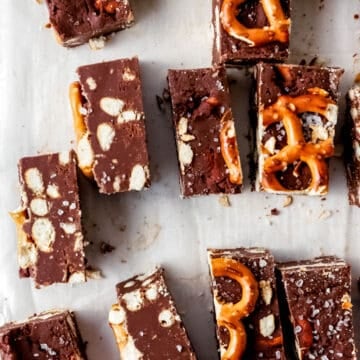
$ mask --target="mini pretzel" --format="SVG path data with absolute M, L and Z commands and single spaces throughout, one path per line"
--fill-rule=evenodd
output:
M 238 7 L 247 0 L 224 0 L 221 8 L 220 19 L 225 30 L 229 35 L 245 42 L 252 47 L 259 46 L 276 41 L 284 43 L 288 42 L 289 38 L 289 33 L 290 19 L 286 18 L 279 0 L 260 0 L 267 18 L 270 25 L 262 28 L 248 28 L 237 20 Z
M 229 178 L 231 183 L 241 185 L 242 183 L 242 173 L 239 156 L 237 142 L 233 120 L 230 109 L 224 115 L 221 120 L 220 140 L 221 148 L 221 152 L 224 160 L 229 171 Z
M 85 136 L 87 136 L 87 129 L 84 117 L 81 112 L 82 104 L 81 86 L 79 82 L 73 82 L 70 86 L 69 91 L 69 95 L 70 101 L 73 117 L 73 123 L 75 131 L 76 139 L 77 144 Z M 91 167 L 81 167 L 82 172 L 89 178 L 93 178 L 93 175 Z
M 247 337 L 244 326 L 241 322 L 242 319 L 248 316 L 254 311 L 259 293 L 257 281 L 251 271 L 244 265 L 232 259 L 224 258 L 212 258 L 211 263 L 213 277 L 227 277 L 233 279 L 241 286 L 242 292 L 242 298 L 236 303 L 220 303 L 218 299 L 218 294 L 215 294 L 215 298 L 219 305 L 221 311 L 217 315 L 217 326 L 224 327 L 229 331 L 230 339 L 228 347 L 224 354 L 222 354 L 221 359 L 225 360 L 240 359 L 246 349 Z
M 124 328 L 123 324 L 117 324 L 110 322 L 109 323 L 109 324 L 113 331 L 119 350 L 121 351 L 126 347 L 128 340 L 128 335 Z M 113 304 L 110 311 L 119 311 L 121 305 L 117 304 Z
M 297 114 L 305 112 L 312 112 L 320 114 L 326 118 L 329 105 L 336 104 L 328 97 L 328 93 L 325 90 L 317 88 L 309 89 L 310 94 L 293 97 L 284 95 L 279 97 L 277 102 L 263 110 L 262 114 L 263 118 L 263 124 L 265 128 L 276 122 L 282 121 L 287 135 L 287 145 L 276 154 L 267 158 L 264 163 L 263 168 L 262 187 L 276 191 L 287 191 L 288 189 L 281 185 L 276 176 L 276 172 L 285 170 L 289 164 L 299 160 L 307 164 L 310 170 L 312 177 L 311 183 L 306 191 L 319 191 L 321 185 L 328 184 L 328 167 L 325 159 L 332 156 L 334 152 L 333 140 L 330 138 L 315 144 L 311 143 L 306 143 L 304 137 L 302 129 L 302 123 Z

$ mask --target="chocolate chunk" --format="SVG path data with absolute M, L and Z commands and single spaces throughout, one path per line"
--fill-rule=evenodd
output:
M 283 263 L 278 265 L 283 288 L 288 305 L 288 315 L 284 318 L 289 321 L 284 326 L 284 332 L 292 332 L 295 338 L 295 343 L 289 345 L 288 358 L 294 359 L 298 357 L 304 359 L 353 360 L 357 359 L 354 341 L 354 333 L 352 315 L 352 307 L 350 295 L 351 289 L 351 282 L 350 267 L 341 259 L 334 257 L 321 257 L 313 260 Z
M 46 0 L 49 12 L 49 20 L 55 32 L 58 42 L 64 46 L 71 47 L 80 45 L 92 38 L 118 31 L 131 26 L 135 20 L 128 0 Z
M 35 359 L 42 360 L 52 359 L 57 360 L 86 360 L 85 347 L 76 323 L 75 315 L 71 312 L 54 310 L 45 312 L 31 317 L 26 321 L 17 323 L 13 322 L 0 327 L 0 357 L 4 360 L 12 360 L 16 359 L 27 360 L 31 360 Z
M 25 277 L 33 277 L 37 286 L 44 286 L 59 282 L 81 282 L 86 280 L 85 273 L 85 262 L 83 246 L 83 236 L 81 222 L 81 212 L 79 202 L 75 155 L 72 151 L 62 153 L 22 158 L 18 164 L 21 189 L 21 208 L 11 213 L 17 227 L 18 239 L 18 258 L 20 269 L 20 276 Z
M 185 329 L 177 312 L 172 298 L 165 283 L 163 270 L 159 269 L 152 273 L 139 275 L 120 283 L 116 286 L 118 298 L 118 303 L 112 306 L 109 316 L 109 323 L 112 328 L 123 360 L 138 359 L 157 360 L 180 359 L 196 359 L 196 355 L 193 351 Z
M 257 190 L 275 193 L 290 194 L 323 195 L 327 193 L 329 180 L 328 159 L 334 155 L 334 138 L 338 112 L 338 87 L 343 70 L 338 68 L 322 68 L 309 66 L 269 64 L 260 63 L 256 66 L 251 115 L 253 126 L 257 125 L 257 152 L 258 172 L 256 182 Z
M 214 300 L 220 356 L 221 359 L 285 359 L 276 287 L 274 258 L 267 250 L 258 248 L 225 249 L 221 250 L 213 249 L 208 249 L 208 259 L 212 281 L 212 288 Z
M 267 6 L 263 6 L 263 1 L 255 0 L 242 1 L 224 0 L 213 0 L 213 26 L 214 30 L 213 63 L 218 64 L 224 63 L 234 65 L 244 63 L 254 63 L 260 61 L 268 61 L 272 62 L 286 60 L 289 54 L 289 39 L 291 22 L 290 17 L 290 0 L 269 0 Z
M 83 66 L 78 69 L 79 81 L 72 84 L 70 90 L 70 98 L 72 106 L 77 139 L 77 153 L 80 167 L 85 175 L 95 180 L 101 193 L 109 194 L 133 190 L 139 191 L 150 186 L 149 161 L 146 140 L 145 118 L 142 99 L 139 63 L 138 58 L 131 58 Z
M 349 203 L 360 207 L 360 86 L 356 85 L 349 90 L 347 98 L 347 109 L 348 107 L 346 124 L 344 130 L 344 141 L 345 147 L 344 151 L 346 168 L 348 189 Z
M 180 171 L 180 178 L 181 192 L 183 196 L 201 195 L 215 193 L 240 193 L 242 183 L 242 174 L 233 117 L 230 106 L 230 101 L 225 69 L 221 67 L 212 69 L 180 70 L 169 70 L 168 79 L 172 102 L 173 120 L 175 130 Z

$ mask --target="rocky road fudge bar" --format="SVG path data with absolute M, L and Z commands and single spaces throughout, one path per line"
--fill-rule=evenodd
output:
M 92 38 L 107 34 L 129 27 L 133 24 L 134 17 L 128 0 L 46 0 L 49 12 L 49 20 L 54 30 L 59 43 L 65 46 L 70 47 L 81 45 Z
M 349 191 L 349 201 L 351 205 L 356 205 L 360 207 L 360 85 L 356 85 L 349 90 L 347 99 L 348 107 L 347 122 L 345 128 L 345 157 L 348 187 Z
M 208 249 L 208 259 L 212 281 L 212 288 L 214 299 L 217 333 L 221 360 L 258 359 L 285 359 L 283 347 L 283 342 L 276 287 L 274 258 L 267 250 L 256 248 L 226 249 L 222 250 Z
M 213 61 L 215 64 L 224 63 L 230 64 L 247 63 L 261 61 L 283 61 L 289 56 L 290 14 L 290 0 L 213 0 L 213 20 L 214 34 Z
M 329 180 L 328 160 L 334 153 L 334 137 L 338 111 L 338 91 L 339 83 L 343 70 L 336 68 L 324 68 L 307 66 L 270 64 L 259 63 L 256 67 L 255 75 L 254 102 L 251 113 L 253 126 L 257 123 L 257 154 L 258 168 L 256 184 L 257 190 L 275 193 L 292 194 L 323 195 L 327 193 Z
M 35 359 L 42 360 L 50 359 L 59 360 L 86 360 L 85 347 L 82 341 L 76 322 L 74 314 L 68 311 L 61 311 L 53 310 L 30 317 L 26 322 L 10 323 L 0 327 L 0 358 L 3 360 L 31 360 Z
M 173 120 L 176 136 L 178 159 L 180 167 L 180 182 L 182 196 L 188 196 L 215 193 L 240 193 L 243 179 L 233 117 L 230 105 L 230 101 L 225 69 L 221 68 L 213 68 L 190 70 L 169 70 L 168 79 L 173 111 Z
M 70 90 L 70 96 L 77 139 L 77 153 L 79 166 L 85 175 L 95 180 L 101 193 L 108 194 L 133 190 L 141 190 L 150 185 L 149 164 L 147 148 L 140 76 L 139 62 L 137 58 L 131 58 L 78 67 L 79 82 L 72 83 Z
M 112 328 L 123 360 L 143 359 L 150 360 L 187 359 L 187 360 L 196 359 L 196 355 L 193 351 L 189 340 L 180 318 L 177 312 L 172 298 L 166 286 L 162 269 L 158 269 L 150 274 L 136 276 L 130 279 L 120 283 L 116 286 L 118 299 L 118 303 L 112 306 L 109 316 L 109 323 Z
M 284 263 L 278 265 L 289 309 L 289 314 L 286 318 L 291 319 L 290 330 L 287 325 L 283 328 L 287 332 L 293 332 L 295 339 L 295 349 L 289 349 L 289 358 L 293 359 L 298 357 L 305 360 L 353 360 L 357 359 L 354 341 L 354 335 L 352 317 L 352 307 L 350 295 L 351 285 L 350 267 L 341 259 L 334 257 L 321 257 L 314 260 Z
M 59 282 L 78 282 L 85 281 L 85 261 L 83 247 L 83 237 L 81 223 L 81 213 L 79 202 L 75 155 L 72 151 L 63 153 L 21 158 L 18 165 L 21 188 L 21 207 L 11 214 L 17 226 L 18 240 L 18 258 L 21 277 L 33 277 L 37 286 L 44 286 Z

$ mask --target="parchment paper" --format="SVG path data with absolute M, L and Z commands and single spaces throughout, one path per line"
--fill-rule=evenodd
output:
M 211 0 L 133 0 L 136 25 L 130 29 L 119 33 L 101 51 L 93 51 L 86 45 L 73 49 L 65 49 L 57 44 L 51 30 L 46 29 L 47 8 L 31 0 L 2 0 L 0 15 L 0 243 L 0 321 L 20 320 L 33 313 L 52 308 L 69 308 L 76 311 L 81 331 L 88 344 L 88 359 L 118 359 L 119 355 L 107 319 L 108 308 L 116 300 L 114 284 L 136 273 L 149 270 L 158 263 L 166 268 L 169 285 L 200 359 L 217 359 L 206 258 L 206 247 L 264 246 L 271 249 L 279 260 L 307 258 L 324 254 L 335 254 L 343 257 L 352 264 L 354 277 L 353 296 L 355 314 L 358 320 L 360 303 L 355 280 L 360 273 L 359 209 L 348 207 L 344 171 L 341 160 L 331 160 L 331 189 L 327 199 L 296 197 L 291 207 L 281 208 L 285 197 L 251 193 L 248 180 L 242 194 L 230 198 L 231 208 L 220 206 L 218 196 L 202 197 L 185 200 L 179 199 L 178 170 L 169 109 L 164 114 L 157 108 L 155 94 L 162 95 L 168 68 L 191 68 L 209 66 L 211 62 L 212 33 L 211 28 Z M 141 61 L 153 185 L 149 191 L 102 197 L 88 181 L 80 181 L 86 235 L 91 244 L 86 250 L 90 264 L 103 270 L 104 279 L 76 286 L 57 285 L 39 290 L 34 289 L 31 281 L 18 278 L 15 228 L 7 212 L 19 206 L 19 196 L 16 163 L 21 156 L 65 150 L 73 146 L 74 135 L 67 93 L 69 83 L 74 80 L 76 66 L 137 55 Z M 328 65 L 337 65 L 347 69 L 342 84 L 343 96 L 360 68 L 360 21 L 353 16 L 360 12 L 360 0 L 308 0 L 294 1 L 291 63 L 299 63 L 302 58 L 308 61 L 317 56 Z M 249 78 L 244 72 L 233 70 L 228 73 L 237 82 L 231 86 L 244 171 L 248 171 L 247 157 L 249 146 L 245 136 L 248 130 L 247 110 Z M 113 253 L 102 255 L 98 249 L 102 240 L 117 247 Z M 272 208 L 280 209 L 280 216 L 269 216 Z M 342 99 L 340 122 L 344 111 Z

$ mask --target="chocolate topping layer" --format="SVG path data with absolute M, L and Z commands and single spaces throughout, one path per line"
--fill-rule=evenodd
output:
M 223 119 L 228 115 L 227 123 L 233 130 L 228 135 L 227 141 L 232 141 L 231 149 L 232 155 L 231 164 L 236 163 L 241 178 L 241 169 L 233 120 L 230 105 L 230 101 L 225 69 L 221 68 L 209 69 L 183 70 L 169 70 L 168 79 L 172 102 L 173 118 L 178 148 L 178 154 L 180 169 L 180 180 L 182 195 L 186 196 L 216 193 L 240 193 L 242 177 L 238 183 L 232 183 L 229 174 L 229 162 L 226 162 L 222 148 L 224 144 L 221 136 Z
M 128 0 L 46 0 L 49 11 L 49 20 L 56 33 L 59 42 L 65 46 L 75 46 L 80 45 L 86 42 L 91 38 L 106 34 L 123 29 L 132 25 L 134 19 L 132 11 Z
M 211 263 L 212 259 L 232 259 L 246 266 L 252 273 L 255 277 L 259 291 L 259 296 L 254 310 L 247 318 L 239 319 L 245 325 L 247 337 L 247 344 L 245 353 L 242 359 L 246 360 L 257 359 L 285 359 L 282 341 L 282 335 L 276 287 L 274 258 L 268 250 L 257 248 L 240 248 L 238 249 L 209 249 L 208 252 L 210 271 L 212 275 L 213 271 Z M 242 287 L 235 281 L 226 277 L 212 277 L 212 288 L 214 295 L 216 294 L 221 303 L 230 304 L 228 303 L 236 304 L 242 297 Z M 218 327 L 217 332 L 220 347 L 227 348 L 230 340 L 229 331 L 224 327 Z M 215 313 L 217 321 L 221 309 L 221 305 L 215 305 Z M 274 328 L 268 332 L 266 329 Z
M 35 359 L 44 360 L 50 359 L 57 360 L 86 360 L 85 347 L 82 341 L 76 322 L 74 314 L 68 311 L 50 311 L 36 315 L 21 323 L 10 323 L 0 327 L 0 355 L 3 360 L 13 360 L 17 359 L 26 360 L 31 360 Z
M 341 259 L 334 257 L 321 257 L 313 260 L 278 264 L 289 308 L 292 328 L 297 342 L 297 353 L 287 354 L 291 358 L 296 358 L 297 355 L 306 360 L 319 359 L 338 360 L 336 359 L 353 360 L 357 359 L 355 346 L 350 294 L 351 290 L 351 284 L 350 267 Z
M 136 358 L 140 357 L 147 360 L 190 359 L 196 359 L 196 355 L 193 351 L 185 329 L 177 312 L 172 298 L 166 286 L 162 269 L 158 269 L 153 273 L 146 275 L 139 275 L 118 284 L 116 288 L 120 307 L 121 319 L 118 323 L 122 329 L 123 338 L 116 341 L 122 341 L 120 348 L 121 355 L 124 360 Z M 110 312 L 110 320 L 113 318 Z
M 81 214 L 78 191 L 75 155 L 72 151 L 63 153 L 22 158 L 19 162 L 19 175 L 22 191 L 22 200 L 21 209 L 13 213 L 13 217 L 20 216 L 23 220 L 15 220 L 18 224 L 18 256 L 20 268 L 20 276 L 25 277 L 33 277 L 37 286 L 44 286 L 59 282 L 74 282 L 85 281 L 85 260 L 83 248 L 83 237 L 81 223 Z
M 146 140 L 145 119 L 142 97 L 139 62 L 137 58 L 119 60 L 79 67 L 78 71 L 83 98 L 83 105 L 87 132 L 85 136 L 88 140 L 90 149 L 88 149 L 89 155 L 85 155 L 80 145 L 77 152 L 81 167 L 82 157 L 93 157 L 92 172 L 101 193 L 108 194 L 132 190 L 140 190 L 150 186 L 149 163 Z
M 224 28 L 221 22 L 220 17 L 221 8 L 223 4 L 224 0 L 213 0 L 213 18 L 214 34 L 213 57 L 213 64 L 220 64 L 224 63 L 234 65 L 244 63 L 254 63 L 260 61 L 269 61 L 273 62 L 286 60 L 289 54 L 289 42 L 283 42 L 275 41 L 259 46 L 251 46 L 242 40 L 230 35 Z M 269 25 L 269 23 L 262 6 L 259 0 L 247 0 L 241 4 L 238 8 L 237 20 L 248 28 L 262 28 Z M 290 19 L 290 0 L 280 0 L 281 6 L 286 17 Z

